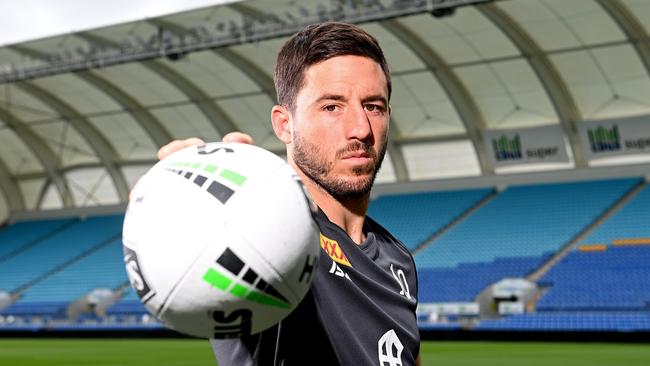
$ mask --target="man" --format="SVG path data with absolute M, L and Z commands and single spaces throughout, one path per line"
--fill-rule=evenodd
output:
M 211 340 L 218 365 L 379 365 L 400 366 L 415 365 L 419 350 L 419 336 L 415 314 L 417 302 L 417 282 L 414 262 L 407 249 L 389 233 L 366 215 L 372 185 L 386 151 L 390 110 L 391 82 L 387 64 L 382 51 L 374 38 L 356 26 L 340 23 L 326 23 L 307 27 L 289 39 L 279 52 L 275 73 L 275 83 L 279 103 L 271 111 L 272 126 L 277 137 L 286 144 L 288 161 L 300 176 L 320 211 L 316 220 L 320 228 L 322 250 L 312 288 L 298 307 L 284 320 L 274 327 L 257 335 L 232 340 Z M 183 141 L 176 141 L 162 148 L 158 154 L 161 158 L 185 146 L 203 143 L 196 138 Z M 224 141 L 253 142 L 248 135 L 237 133 L 224 136 Z

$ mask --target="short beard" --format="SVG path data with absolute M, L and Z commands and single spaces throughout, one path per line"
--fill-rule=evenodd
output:
M 379 153 L 375 152 L 374 148 L 369 143 L 355 142 L 351 143 L 344 148 L 337 151 L 334 159 L 338 159 L 347 153 L 355 151 L 364 151 L 370 158 L 374 158 L 375 162 L 370 173 L 366 167 L 356 167 L 351 171 L 356 175 L 371 173 L 367 178 L 357 183 L 350 182 L 343 179 L 339 179 L 330 176 L 334 162 L 328 162 L 316 145 L 297 136 L 295 137 L 293 149 L 293 160 L 295 164 L 304 174 L 321 187 L 334 198 L 340 201 L 344 201 L 361 198 L 368 195 L 373 185 L 384 158 L 386 150 L 386 142 L 381 147 Z

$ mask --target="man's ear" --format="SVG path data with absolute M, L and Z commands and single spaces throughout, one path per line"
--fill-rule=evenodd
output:
M 291 123 L 290 118 L 290 114 L 289 110 L 284 106 L 280 105 L 276 105 L 272 108 L 271 115 L 273 129 L 276 135 L 280 140 L 286 144 L 292 143 Z

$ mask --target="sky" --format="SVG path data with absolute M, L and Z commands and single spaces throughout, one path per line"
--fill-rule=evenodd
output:
M 232 0 L 86 0 L 0 0 L 0 46 L 24 41 L 95 28 L 120 23 L 153 17 L 221 3 L 234 2 Z

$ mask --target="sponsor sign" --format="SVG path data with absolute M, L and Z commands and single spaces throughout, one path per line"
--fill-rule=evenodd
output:
M 591 160 L 605 157 L 625 155 L 646 154 L 650 154 L 650 115 L 622 118 L 583 122 L 578 125 L 578 131 L 583 151 L 584 156 L 587 160 Z
M 327 237 L 321 233 L 320 236 L 320 240 L 321 248 L 336 262 L 345 266 L 352 267 L 352 266 L 347 257 L 340 247 L 338 242 L 334 240 Z
M 568 162 L 569 160 L 566 150 L 563 132 L 559 125 L 550 125 L 546 126 L 521 129 L 505 130 L 484 130 L 483 135 L 484 143 L 490 164 L 494 167 L 498 167 L 523 164 L 543 163 L 552 162 Z

